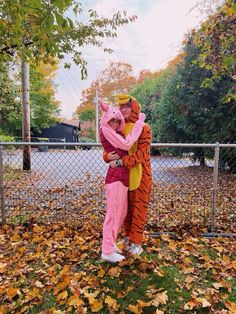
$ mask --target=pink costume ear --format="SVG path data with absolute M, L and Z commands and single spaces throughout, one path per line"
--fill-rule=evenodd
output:
M 100 106 L 103 111 L 107 112 L 109 110 L 109 106 L 106 104 L 102 102 L 100 102 Z
M 100 124 L 101 129 L 104 125 L 105 126 L 107 118 L 107 113 L 109 109 L 109 106 L 106 104 L 102 102 L 100 102 L 100 106 L 103 111 L 104 111 L 101 118 L 100 123 Z

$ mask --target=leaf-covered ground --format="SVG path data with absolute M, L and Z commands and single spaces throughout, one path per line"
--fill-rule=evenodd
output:
M 207 231 L 210 223 L 209 219 L 212 181 L 212 171 L 207 168 L 192 167 L 184 169 L 172 169 L 176 182 L 153 184 L 153 191 L 144 243 L 145 253 L 138 257 L 127 256 L 125 260 L 118 265 L 113 265 L 101 261 L 101 235 L 105 204 L 103 179 L 92 180 L 88 175 L 87 180 L 74 182 L 69 186 L 53 186 L 44 191 L 38 188 L 40 178 L 34 174 L 28 175 L 16 172 L 14 180 L 10 177 L 7 181 L 6 199 L 11 208 L 8 212 L 7 220 L 8 224 L 0 227 L 0 314 L 29 313 L 115 313 L 210 313 L 236 313 L 236 238 L 204 238 L 199 235 Z M 236 232 L 236 179 L 234 175 L 220 174 L 216 225 L 216 232 Z M 159 238 L 149 237 L 153 231 L 172 231 L 178 236 L 173 239 L 164 234 Z
M 145 253 L 135 258 L 129 256 L 117 266 L 100 260 L 101 248 L 101 224 L 97 222 L 92 213 L 90 219 L 87 223 L 78 221 L 68 224 L 54 222 L 49 225 L 39 224 L 32 220 L 22 225 L 5 225 L 0 228 L 0 313 L 90 313 L 94 312 L 105 313 L 236 313 L 236 246 L 234 240 L 227 238 L 210 239 L 187 236 L 174 240 L 165 235 L 156 239 L 150 237 L 146 234 L 144 242 Z
M 90 173 L 82 179 L 74 180 L 71 183 L 63 184 L 63 182 L 54 181 L 52 177 L 44 177 L 36 173 L 27 174 L 16 171 L 11 171 L 8 175 L 10 179 L 5 182 L 5 195 L 8 217 L 8 221 L 13 222 L 20 220 L 22 221 L 26 220 L 30 217 L 34 217 L 38 222 L 61 221 L 87 220 L 87 215 L 93 212 L 96 217 L 102 221 L 105 207 L 104 178 L 100 177 L 93 178 Z M 173 181 L 168 182 L 160 178 L 160 181 L 153 183 L 147 230 L 160 231 L 169 231 L 181 233 L 192 230 L 196 232 L 209 229 L 211 225 L 212 193 L 212 168 L 208 167 L 189 167 L 185 168 L 173 168 L 166 171 L 165 178 L 170 177 Z M 220 232 L 236 232 L 236 175 L 224 173 L 220 173 L 219 177 L 216 207 L 215 231 Z

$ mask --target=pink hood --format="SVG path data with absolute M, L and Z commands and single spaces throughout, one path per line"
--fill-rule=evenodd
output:
M 105 137 L 115 148 L 119 148 L 128 151 L 137 140 L 141 133 L 144 125 L 145 115 L 141 113 L 139 116 L 139 120 L 135 123 L 133 128 L 132 130 L 126 138 L 123 138 L 122 135 L 117 133 L 117 131 L 121 133 L 124 129 L 125 123 L 124 118 L 122 114 L 119 109 L 111 107 L 110 109 L 108 105 L 107 105 L 103 103 L 99 104 L 104 112 L 101 119 L 101 125 L 100 127 Z M 116 131 L 110 127 L 111 126 L 107 123 L 113 118 L 120 120 L 121 122 L 118 129 Z
M 125 123 L 124 118 L 122 114 L 119 109 L 114 107 L 110 107 L 107 105 L 103 103 L 100 103 L 101 109 L 104 111 L 101 118 L 100 127 L 102 128 L 105 126 L 111 129 L 112 129 L 109 124 L 109 121 L 114 118 L 121 121 L 120 124 L 119 128 L 117 130 L 118 132 L 122 132 L 124 129 Z

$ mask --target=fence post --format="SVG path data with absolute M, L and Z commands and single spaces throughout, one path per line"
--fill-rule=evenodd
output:
M 215 230 L 215 221 L 216 211 L 217 201 L 218 183 L 218 179 L 219 161 L 219 150 L 220 152 L 219 142 L 217 142 L 216 145 L 214 153 L 214 161 L 213 180 L 213 184 L 212 197 L 211 216 L 211 232 L 214 232 Z
M 4 190 L 3 171 L 3 147 L 4 146 L 0 145 L 0 197 L 1 215 L 1 223 L 5 224 L 4 223 L 6 222 L 5 211 L 5 203 L 4 194 Z

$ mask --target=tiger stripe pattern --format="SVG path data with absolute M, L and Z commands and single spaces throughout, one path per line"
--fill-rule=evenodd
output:
M 122 158 L 123 163 L 126 168 L 130 169 L 140 162 L 142 165 L 142 174 L 141 181 L 139 187 L 135 190 L 129 191 L 128 200 L 128 213 L 125 219 L 124 224 L 125 236 L 129 238 L 129 240 L 137 244 L 142 244 L 143 234 L 144 230 L 147 219 L 147 214 L 150 198 L 152 178 L 151 177 L 150 151 L 151 139 L 151 131 L 149 125 L 145 124 L 143 128 L 142 132 L 138 140 L 137 146 L 137 150 L 131 155 L 127 155 Z M 131 114 L 129 120 L 125 122 L 131 122 L 135 123 L 139 116 L 140 110 L 140 106 L 138 102 L 132 97 L 132 101 Z

